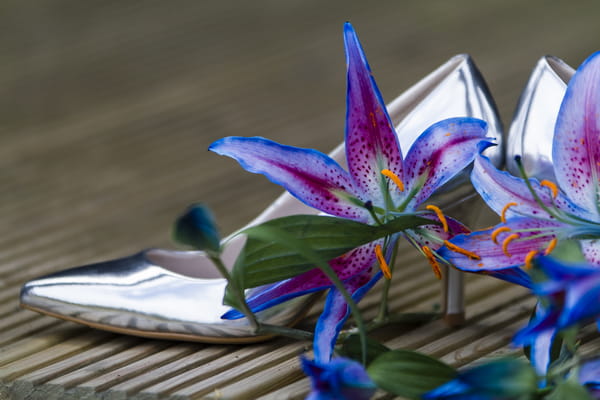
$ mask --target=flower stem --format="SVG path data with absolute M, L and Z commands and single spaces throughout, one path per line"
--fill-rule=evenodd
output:
M 219 256 L 215 254 L 208 252 L 208 256 L 217 268 L 221 274 L 227 281 L 236 297 L 241 309 L 240 311 L 245 315 L 254 331 L 255 334 L 261 332 L 261 325 L 254 314 L 249 307 L 246 301 L 244 292 L 241 290 L 232 278 L 231 275 Z
M 383 323 L 387 321 L 388 315 L 388 302 L 389 292 L 391 285 L 391 280 L 385 279 L 383 286 L 381 299 L 380 304 L 379 311 L 377 315 L 374 320 L 375 323 Z M 398 244 L 396 243 L 393 250 L 391 258 L 389 263 L 390 269 L 393 273 L 398 248 Z M 388 241 L 389 236 L 386 240 Z

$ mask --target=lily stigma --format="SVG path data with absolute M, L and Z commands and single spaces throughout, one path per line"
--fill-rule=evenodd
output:
M 261 137 L 227 137 L 212 143 L 208 150 L 236 159 L 248 172 L 263 174 L 272 181 L 282 186 L 302 202 L 326 214 L 370 224 L 385 223 L 404 213 L 413 213 L 432 193 L 471 163 L 480 143 L 485 141 L 486 122 L 472 118 L 452 118 L 434 124 L 419 137 L 404 158 L 396 133 L 357 36 L 350 23 L 345 23 L 344 32 L 347 72 L 347 101 L 345 147 L 348 170 L 343 169 L 334 159 L 318 151 L 282 145 Z M 253 311 L 259 311 L 295 297 L 319 290 L 330 289 L 323 312 L 317 322 L 314 345 L 315 359 L 319 362 L 329 362 L 338 335 L 350 311 L 342 296 L 318 268 L 261 289 L 246 301 Z M 399 233 L 360 247 L 330 261 L 330 265 L 355 300 L 359 301 L 383 274 L 373 267 L 378 257 L 387 275 L 391 277 L 392 257 Z M 434 211 L 418 211 L 433 223 L 403 234 L 419 249 L 426 248 L 437 249 L 454 234 L 468 231 L 461 223 Z M 223 318 L 241 318 L 242 314 L 232 309 Z
M 559 241 L 567 239 L 578 239 L 586 261 L 600 267 L 600 204 L 598 198 L 600 191 L 600 55 L 596 52 L 580 66 L 568 85 L 557 119 L 553 141 L 553 155 L 556 183 L 527 177 L 517 156 L 523 178 L 516 177 L 495 168 L 486 157 L 480 154 L 476 156 L 471 177 L 475 188 L 490 207 L 500 215 L 501 223 L 492 228 L 454 237 L 450 241 L 453 245 L 478 255 L 479 259 L 475 260 L 458 254 L 448 247 L 440 249 L 439 255 L 462 270 L 487 273 L 509 281 L 530 287 L 532 282 L 520 267 L 529 264 L 536 254 L 550 254 Z

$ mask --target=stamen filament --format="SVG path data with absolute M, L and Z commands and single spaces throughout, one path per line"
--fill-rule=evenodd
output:
M 526 270 L 527 269 L 531 269 L 533 266 L 533 261 L 532 263 L 533 258 L 537 255 L 538 252 L 536 250 L 532 250 L 526 254 L 524 261 Z
M 506 223 L 506 213 L 510 207 L 516 206 L 519 204 L 515 202 L 508 202 L 503 208 L 501 212 L 501 219 L 502 223 Z
M 383 255 L 381 245 L 377 244 L 375 247 L 375 253 L 381 269 L 386 279 L 391 280 L 392 276 L 391 271 Z
M 444 240 L 444 245 L 450 250 L 468 257 L 475 260 L 480 260 L 481 258 L 480 256 L 475 253 L 468 250 L 462 248 L 446 240 Z
M 393 181 L 402 193 L 404 190 L 404 185 L 402 181 L 395 173 L 388 169 L 383 169 L 382 171 L 381 169 L 381 174 L 387 177 Z
M 519 238 L 521 236 L 517 233 L 513 233 L 505 238 L 502 244 L 502 249 L 505 255 L 509 258 L 513 256 L 508 252 L 508 245 L 514 240 Z
M 421 248 L 425 256 L 429 262 L 432 269 L 437 279 L 440 280 L 442 279 L 442 275 L 441 268 L 431 250 L 428 246 L 422 246 Z
M 497 239 L 500 233 L 512 231 L 511 230 L 510 228 L 506 226 L 503 226 L 496 229 L 491 233 L 491 237 L 492 241 L 496 244 L 498 244 Z
M 544 255 L 548 255 L 554 250 L 556 246 L 558 241 L 557 238 L 553 238 L 548 245 L 544 252 Z
M 555 200 L 557 196 L 559 191 L 559 190 L 556 184 L 548 180 L 543 179 L 540 183 L 541 186 L 546 187 L 550 189 L 552 193 L 552 196 Z
M 427 204 L 426 209 L 435 212 L 435 213 L 439 220 L 442 224 L 443 230 L 445 233 L 449 232 L 448 225 L 447 221 L 443 213 L 440 208 L 434 205 L 428 205 Z

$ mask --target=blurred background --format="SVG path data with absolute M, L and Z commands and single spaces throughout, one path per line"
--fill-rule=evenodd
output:
M 264 136 L 283 143 L 329 151 L 343 139 L 345 104 L 345 71 L 342 32 L 342 22 L 350 20 L 357 30 L 386 101 L 390 100 L 456 53 L 470 53 L 484 75 L 497 102 L 506 127 L 509 123 L 521 90 L 537 60 L 546 53 L 558 56 L 574 67 L 600 47 L 598 19 L 599 1 L 560 2 L 556 1 L 381 1 L 376 3 L 336 1 L 143 1 L 63 1 L 41 2 L 5 0 L 0 8 L 0 231 L 0 287 L 5 287 L 0 301 L 14 301 L 20 284 L 31 277 L 70 266 L 123 255 L 151 246 L 173 246 L 170 237 L 171 222 L 191 202 L 202 201 L 213 207 L 223 234 L 242 226 L 274 199 L 281 190 L 261 176 L 246 173 L 233 161 L 205 151 L 211 142 L 227 135 Z

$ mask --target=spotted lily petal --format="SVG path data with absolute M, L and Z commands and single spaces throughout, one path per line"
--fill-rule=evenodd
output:
M 263 174 L 272 181 L 282 186 L 301 201 L 310 206 L 326 213 L 337 216 L 365 222 L 369 220 L 369 212 L 364 208 L 359 206 L 351 199 L 359 199 L 365 195 L 356 189 L 350 176 L 338 163 L 323 153 L 310 149 L 304 149 L 282 145 L 264 138 L 256 137 L 247 138 L 241 137 L 227 137 L 212 143 L 208 150 L 236 159 L 246 171 Z
M 481 142 L 485 139 L 487 125 L 484 121 L 473 118 L 451 118 L 435 123 L 423 132 L 413 144 L 408 152 L 404 165 L 405 169 L 405 178 L 407 182 L 407 193 L 424 181 L 423 186 L 411 201 L 408 208 L 413 209 L 430 197 L 433 192 L 460 172 L 472 162 Z M 489 146 L 491 142 L 486 142 L 483 148 Z
M 247 300 L 249 307 L 255 312 L 257 312 L 302 295 L 331 287 L 331 282 L 327 276 L 322 273 L 319 269 L 313 269 L 297 276 L 265 287 L 254 292 L 252 296 Z M 371 274 L 373 264 L 376 260 L 374 249 L 377 244 L 381 244 L 383 241 L 375 241 L 352 250 L 345 254 L 330 261 L 329 264 L 342 281 L 348 280 L 362 273 Z M 243 314 L 236 310 L 232 309 L 221 317 L 225 319 L 235 319 L 242 318 Z
M 587 240 L 582 240 L 580 243 L 583 254 L 586 260 L 592 264 L 596 266 L 600 266 L 600 239 L 589 239 Z
M 559 112 L 555 129 L 553 148 L 553 157 L 555 173 L 560 186 L 577 205 L 600 216 L 598 200 L 600 193 L 600 51 L 588 58 L 578 69 L 569 84 Z
M 319 319 L 315 328 L 315 336 L 313 346 L 316 361 L 326 362 L 330 360 L 338 335 L 350 313 L 349 308 L 342 294 L 336 288 L 332 288 L 327 297 L 324 309 Z M 345 288 L 351 295 L 355 302 L 359 302 L 366 293 L 381 277 L 383 273 L 379 272 L 372 277 L 370 272 L 365 272 L 344 282 Z
M 383 200 L 382 191 L 383 177 L 380 172 L 384 169 L 389 169 L 403 181 L 402 155 L 396 134 L 379 90 L 372 75 L 364 53 L 354 30 L 350 24 L 346 23 L 344 28 L 347 68 L 347 99 L 346 136 L 345 140 L 348 168 L 357 186 L 367 193 L 370 199 L 376 205 L 381 206 Z
M 477 231 L 467 235 L 457 235 L 450 242 L 456 246 L 473 254 L 478 257 L 469 257 L 448 247 L 443 247 L 438 251 L 442 257 L 449 261 L 462 270 L 475 272 L 483 270 L 496 270 L 523 265 L 525 257 L 531 250 L 543 251 L 551 240 L 555 237 L 554 232 L 563 226 L 560 222 L 521 217 L 511 219 L 490 229 Z M 509 231 L 498 233 L 493 241 L 492 234 L 499 228 L 507 228 Z M 518 231 L 519 237 L 506 243 L 508 237 Z
M 536 218 L 551 218 L 534 199 L 524 180 L 508 173 L 497 169 L 486 156 L 479 154 L 475 158 L 471 179 L 475 188 L 489 207 L 493 209 L 497 214 L 501 214 L 507 204 L 516 204 L 506 210 L 505 217 L 509 218 L 517 216 L 530 216 Z M 553 201 L 551 190 L 541 186 L 536 179 L 530 179 L 531 184 L 537 194 L 544 204 L 550 206 L 554 203 L 558 209 L 589 219 L 591 215 L 585 210 L 573 203 L 563 192 L 559 192 L 557 196 Z

